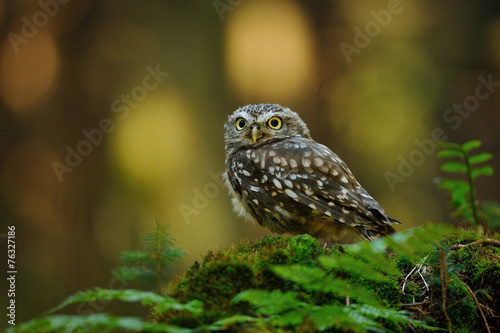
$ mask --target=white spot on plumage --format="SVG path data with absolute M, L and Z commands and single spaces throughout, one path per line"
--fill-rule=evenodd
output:
M 289 163 L 292 168 L 297 168 L 298 164 L 297 166 L 297 163 L 295 159 L 289 159 Z
M 285 158 L 283 157 L 281 157 L 280 160 L 280 164 L 284 167 L 288 165 L 288 164 Z
M 289 176 L 289 177 L 291 180 L 295 180 L 297 177 L 298 176 L 294 173 L 290 173 Z
M 252 199 L 252 202 L 256 204 L 257 206 L 259 203 L 257 199 L 256 199 Z
M 310 167 L 311 163 L 311 160 L 303 158 L 302 161 L 302 165 L 306 168 Z
M 332 175 L 334 176 L 338 176 L 339 172 L 334 168 L 331 170 Z
M 290 189 L 286 189 L 285 192 L 288 196 L 294 199 L 298 198 L 297 194 L 291 190 Z
M 314 193 L 312 190 L 308 189 L 306 191 L 305 189 L 305 194 L 309 196 L 312 196 Z
M 323 213 L 326 215 L 330 217 L 332 217 L 332 215 L 331 211 L 327 210 Z
M 319 167 L 323 165 L 324 164 L 323 160 L 317 157 L 313 159 L 315 166 Z
M 251 190 L 249 191 L 258 192 L 260 191 L 260 187 L 252 185 L 248 185 L 250 186 L 248 188 Z
M 282 190 L 283 188 L 281 182 L 275 178 L 273 178 L 272 181 L 275 186 L 279 189 Z
M 315 209 L 316 211 L 317 208 L 315 204 L 311 203 L 308 205 L 311 209 Z
M 252 176 L 251 175 L 250 172 L 247 171 L 247 170 L 243 170 L 240 172 L 244 173 L 242 174 L 248 177 Z
M 272 150 L 269 151 L 269 156 L 272 157 L 276 156 L 276 152 Z
M 328 173 L 329 169 L 326 165 L 321 165 L 323 166 L 318 167 L 319 170 L 324 173 Z
M 319 188 L 323 187 L 323 182 L 320 180 L 315 181 L 317 182 L 318 187 L 321 187 Z
M 289 212 L 288 212 L 284 209 L 277 205 L 275 207 L 275 211 L 286 218 L 286 219 L 290 219 L 292 218 Z
M 290 188 L 293 188 L 293 183 L 291 181 L 287 179 L 288 180 L 284 180 L 285 185 Z
M 347 185 L 348 181 L 348 178 L 347 180 L 346 176 L 344 176 L 341 178 L 341 182 L 346 183 Z

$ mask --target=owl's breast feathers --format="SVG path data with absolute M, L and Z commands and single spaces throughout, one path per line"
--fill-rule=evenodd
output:
M 235 193 L 238 203 L 258 222 L 275 232 L 296 234 L 307 233 L 320 238 L 337 238 L 344 226 L 354 227 L 364 238 L 371 239 L 394 232 L 391 224 L 400 222 L 388 217 L 382 207 L 361 187 L 343 161 L 327 147 L 307 138 L 298 137 L 291 138 L 251 147 L 244 147 L 233 152 L 226 161 L 227 179 Z

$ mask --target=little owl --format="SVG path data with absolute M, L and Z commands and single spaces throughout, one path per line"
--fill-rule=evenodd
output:
M 387 216 L 384 210 L 357 181 L 342 159 L 325 146 L 313 140 L 306 125 L 297 114 L 289 109 L 276 104 L 246 105 L 236 110 L 225 124 L 225 150 L 226 154 L 224 179 L 232 197 L 232 201 L 236 211 L 277 233 L 308 234 L 326 241 L 336 241 L 342 237 L 348 229 L 354 230 L 369 241 L 394 232 L 392 225 L 401 223 Z

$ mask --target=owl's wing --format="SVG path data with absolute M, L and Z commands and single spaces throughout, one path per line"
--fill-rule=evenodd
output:
M 327 147 L 309 139 L 298 137 L 274 143 L 268 148 L 280 153 L 280 160 L 268 155 L 268 163 L 274 164 L 275 170 L 281 171 L 277 178 L 285 181 L 290 180 L 296 184 L 292 190 L 296 197 L 292 194 L 292 199 L 327 216 L 337 221 L 359 229 L 370 229 L 382 231 L 388 229 L 392 231 L 390 225 L 394 222 L 389 219 L 381 206 L 359 184 L 343 161 Z

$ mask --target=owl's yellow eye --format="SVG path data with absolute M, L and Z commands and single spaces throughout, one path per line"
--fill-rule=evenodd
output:
M 277 117 L 272 117 L 268 122 L 268 126 L 273 129 L 280 129 L 282 126 L 282 122 L 281 118 Z
M 237 130 L 241 130 L 245 128 L 246 124 L 246 120 L 243 118 L 238 118 L 236 121 L 236 126 Z

